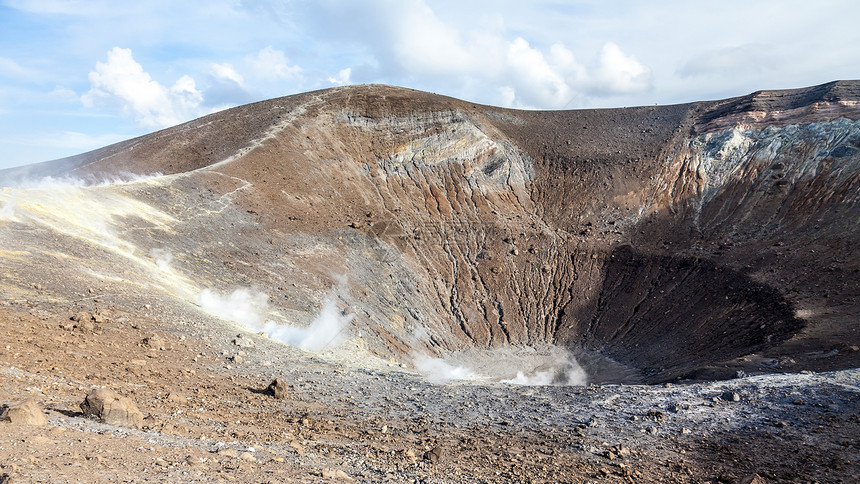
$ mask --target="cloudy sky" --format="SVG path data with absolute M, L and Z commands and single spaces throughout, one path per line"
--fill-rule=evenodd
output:
M 459 0 L 208 0 L 204 2 L 172 0 L 113 1 L 109 0 L 0 0 L 0 168 L 72 155 L 189 120 L 225 108 L 259 100 L 344 84 L 385 83 L 430 91 L 487 104 L 530 109 L 560 109 L 665 104 L 730 97 L 758 90 L 807 86 L 835 80 L 860 78 L 860 4 L 855 0 L 783 1 L 727 0 L 716 2 L 665 1 Z

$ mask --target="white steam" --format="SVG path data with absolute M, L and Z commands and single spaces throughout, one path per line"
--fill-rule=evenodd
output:
M 336 347 L 347 338 L 346 329 L 355 317 L 338 309 L 335 298 L 330 298 L 325 301 L 321 310 L 308 327 L 299 327 L 284 325 L 265 319 L 268 313 L 268 296 L 264 293 L 243 288 L 239 288 L 228 294 L 223 294 L 210 289 L 203 290 L 198 297 L 198 305 L 208 312 L 220 317 L 240 324 L 255 332 L 263 332 L 272 339 L 304 350 L 318 352 Z
M 67 175 L 58 177 L 48 176 L 37 178 L 32 178 L 24 177 L 7 180 L 0 180 L 0 184 L 4 187 L 10 188 L 31 189 L 69 188 L 119 185 L 147 180 L 153 178 L 164 176 L 160 172 L 144 175 L 127 172 L 123 172 L 115 175 L 107 175 L 91 176 L 86 179 Z
M 516 377 L 511 379 L 503 380 L 500 382 L 517 385 L 546 385 L 579 386 L 585 385 L 587 378 L 586 372 L 584 370 L 571 355 L 567 355 L 563 360 L 552 362 L 549 367 L 533 369 L 531 372 L 518 371 Z
M 542 347 L 512 346 L 490 349 L 471 349 L 445 355 L 445 358 L 434 358 L 422 353 L 413 352 L 411 356 L 414 367 L 430 381 L 436 383 L 459 381 L 497 382 L 506 384 L 527 385 L 581 386 L 587 383 L 587 374 L 568 350 L 555 346 L 547 345 Z
M 156 249 L 152 249 L 151 254 L 154 259 L 157 266 L 161 270 L 166 272 L 171 270 L 170 265 L 173 259 L 172 253 L 169 250 L 157 248 Z
M 422 353 L 412 353 L 413 366 L 430 381 L 434 383 L 446 383 L 452 381 L 477 380 L 482 379 L 470 369 L 463 366 L 455 366 L 440 358 L 435 358 Z
M 262 292 L 241 288 L 227 294 L 222 294 L 210 289 L 204 289 L 198 297 L 198 305 L 208 312 L 227 320 L 241 324 L 253 329 L 259 328 L 268 312 L 268 296 Z
M 269 337 L 277 341 L 309 351 L 319 352 L 336 346 L 346 338 L 344 330 L 354 318 L 354 316 L 338 309 L 334 299 L 327 299 L 320 312 L 307 328 L 279 325 L 272 321 L 267 321 L 262 329 Z
M 8 198 L 4 204 L 0 208 L 0 220 L 15 220 L 15 213 L 16 197 L 13 195 Z

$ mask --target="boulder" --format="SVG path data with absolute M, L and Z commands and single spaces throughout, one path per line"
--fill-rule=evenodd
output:
M 40 406 L 32 399 L 29 399 L 8 405 L 0 414 L 0 421 L 2 421 L 17 425 L 37 425 L 39 426 L 47 424 L 47 420 Z
M 442 457 L 442 449 L 437 446 L 425 452 L 423 456 L 423 460 L 429 462 L 433 464 L 437 463 Z
M 283 380 L 279 378 L 275 378 L 270 384 L 267 389 L 268 394 L 272 395 L 275 399 L 285 399 L 287 392 L 287 384 Z
M 141 428 L 143 421 L 143 415 L 132 400 L 126 397 L 120 395 L 114 391 L 107 388 L 99 388 L 91 391 L 80 405 L 81 409 L 85 415 L 95 417 L 108 424 L 137 428 Z
M 141 340 L 141 345 L 150 348 L 160 350 L 166 350 L 166 342 L 161 336 L 153 334 L 146 337 Z

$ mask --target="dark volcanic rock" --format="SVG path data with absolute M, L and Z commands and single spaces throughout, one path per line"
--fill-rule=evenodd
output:
M 279 378 L 275 378 L 270 384 L 267 388 L 267 393 L 277 399 L 282 399 L 286 398 L 287 394 L 287 384 L 283 380 Z

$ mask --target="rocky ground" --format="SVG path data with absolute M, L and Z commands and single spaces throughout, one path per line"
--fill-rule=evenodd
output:
M 723 382 L 652 386 L 630 385 L 593 385 L 581 387 L 521 386 L 502 384 L 433 384 L 392 362 L 370 359 L 355 367 L 356 352 L 304 353 L 166 299 L 134 301 L 134 294 L 113 295 L 85 292 L 66 298 L 33 289 L 0 305 L 4 338 L 0 353 L 0 402 L 7 404 L 33 398 L 47 417 L 46 425 L 1 424 L 0 465 L 6 482 L 596 482 L 853 482 L 860 457 L 860 371 L 755 376 Z M 108 424 L 82 413 L 80 405 L 91 390 L 104 386 L 132 399 L 144 416 L 140 428 Z M 287 383 L 285 399 L 276 399 L 266 388 L 275 377 Z

